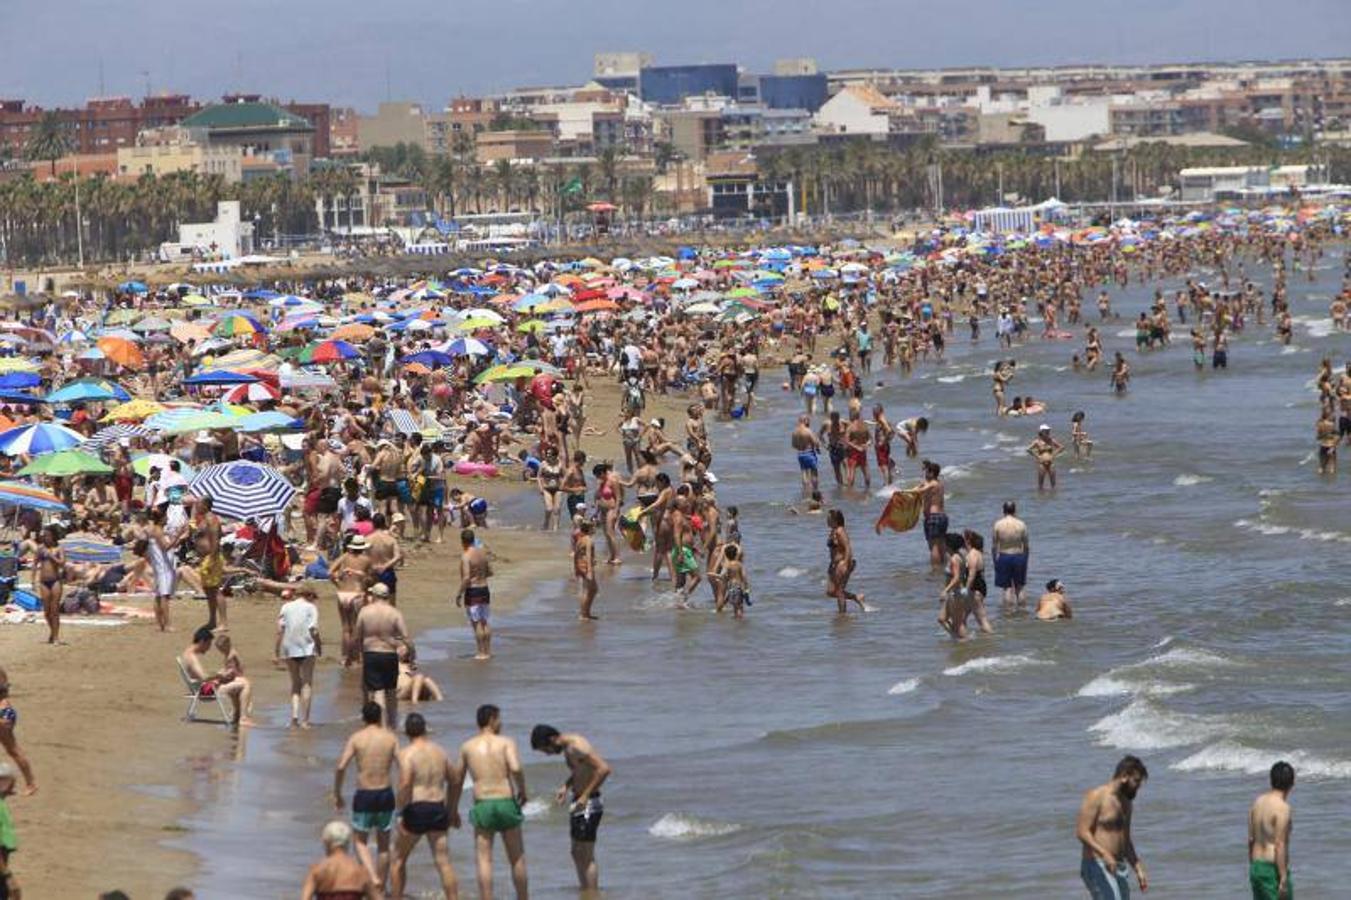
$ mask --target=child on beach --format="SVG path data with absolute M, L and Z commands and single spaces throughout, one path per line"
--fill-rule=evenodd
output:
M 724 603 L 732 607 L 734 619 L 744 619 L 744 608 L 750 604 L 750 585 L 742 562 L 739 545 L 729 542 L 723 549 L 723 559 L 720 573 L 723 583 L 723 593 Z
M 1075 412 L 1071 418 L 1072 425 L 1071 438 L 1075 457 L 1078 458 L 1082 455 L 1090 459 L 1094 443 L 1089 437 L 1084 427 L 1086 416 L 1085 412 L 1081 410 Z

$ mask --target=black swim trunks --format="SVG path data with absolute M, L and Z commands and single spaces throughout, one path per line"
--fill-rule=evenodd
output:
M 486 604 L 490 603 L 490 589 L 486 586 L 471 586 L 465 588 L 464 599 L 464 604 L 467 606 Z
M 924 518 L 924 536 L 929 543 L 944 539 L 948 531 L 949 521 L 946 513 L 927 513 Z
M 448 810 L 444 802 L 419 801 L 407 804 L 401 813 L 401 822 L 404 830 L 412 834 L 419 835 L 435 832 L 446 832 L 450 826 Z
M 591 796 L 581 810 L 573 810 L 570 815 L 570 835 L 572 841 L 582 843 L 594 843 L 597 838 L 597 834 L 603 814 L 603 808 L 599 794 Z
M 398 674 L 398 654 L 393 652 L 364 651 L 363 656 L 363 687 L 368 692 L 396 689 Z
M 358 789 L 353 796 L 352 807 L 353 812 L 360 813 L 393 812 L 396 804 L 394 791 L 389 787 L 377 789 Z

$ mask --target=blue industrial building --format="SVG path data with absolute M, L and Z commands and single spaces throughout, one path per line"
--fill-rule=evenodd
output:
M 734 98 L 738 96 L 738 78 L 737 67 L 733 64 L 702 64 L 698 65 L 645 67 L 640 70 L 638 83 L 641 100 L 662 105 L 678 105 L 687 97 L 712 94 Z
M 804 109 L 814 113 L 827 101 L 827 78 L 825 74 L 810 74 L 808 75 L 764 75 L 759 77 L 759 102 L 770 109 Z

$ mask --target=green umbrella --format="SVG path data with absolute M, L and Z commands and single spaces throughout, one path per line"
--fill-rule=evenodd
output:
M 112 474 L 113 468 L 102 461 L 97 455 L 78 449 L 69 449 L 50 453 L 42 454 L 36 457 L 26 466 L 17 473 L 23 476 L 35 475 L 58 476 L 67 476 L 83 474 Z

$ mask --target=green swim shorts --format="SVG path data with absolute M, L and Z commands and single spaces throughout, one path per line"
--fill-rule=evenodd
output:
M 524 818 L 514 798 L 494 798 L 475 801 L 470 813 L 470 821 L 476 829 L 488 832 L 499 833 L 520 827 Z
M 1267 861 L 1255 861 L 1250 861 L 1249 877 L 1253 900 L 1293 900 L 1293 878 L 1288 876 L 1287 885 L 1287 895 L 1283 898 L 1279 898 L 1279 872 L 1275 863 Z

